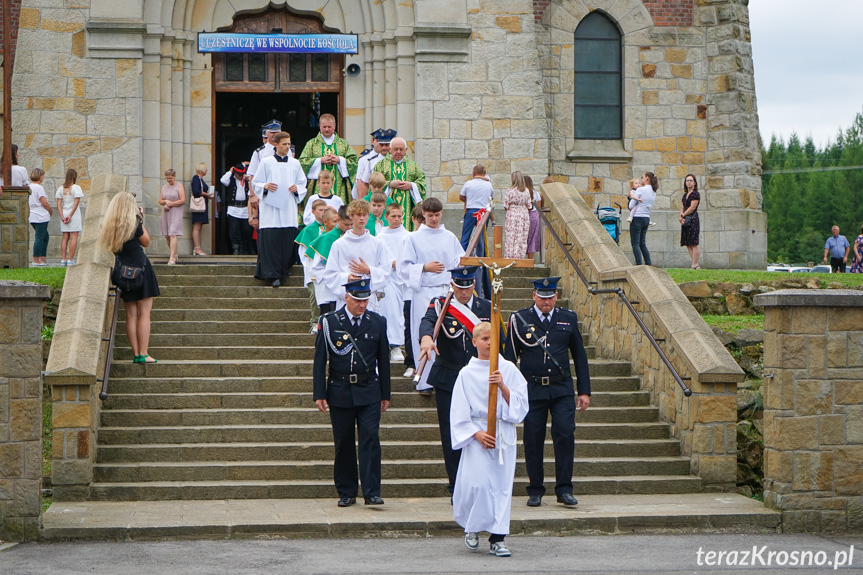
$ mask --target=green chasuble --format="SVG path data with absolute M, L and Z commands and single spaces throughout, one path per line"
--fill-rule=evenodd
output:
M 314 260 L 315 254 L 319 254 L 326 263 L 333 243 L 343 235 L 343 233 L 338 227 L 332 228 L 332 230 L 321 235 L 312 241 L 306 251 L 306 256 Z
M 365 228 L 370 231 L 371 235 L 376 235 L 376 221 L 380 221 L 383 227 L 388 227 L 388 222 L 385 218 L 385 212 L 382 214 L 380 219 L 376 219 L 372 213 L 369 214 L 369 218 Z
M 396 163 L 389 154 L 388 156 L 376 164 L 372 172 L 381 172 L 385 177 L 388 183 L 393 180 L 411 182 L 415 184 L 422 199 L 426 199 L 426 181 L 424 173 L 415 162 L 406 156 L 401 163 Z M 413 223 L 411 219 L 412 210 L 416 204 L 410 190 L 388 189 L 387 193 L 390 198 L 404 208 L 404 225 L 409 231 L 413 231 Z
M 299 233 L 294 242 L 307 249 L 315 238 L 316 239 L 326 231 L 324 225 L 314 222 L 313 223 L 304 227 Z
M 328 152 L 345 158 L 351 182 L 355 182 L 358 161 L 358 157 L 347 141 L 341 138 L 336 134 L 332 145 L 327 145 L 319 132 L 315 138 L 307 142 L 298 160 L 307 175 L 315 160 L 324 157 Z M 333 194 L 339 196 L 347 206 L 351 200 L 351 191 L 344 181 L 338 168 L 338 164 L 330 165 L 321 164 L 321 169 L 332 173 L 334 180 Z M 307 187 L 311 190 L 311 182 Z

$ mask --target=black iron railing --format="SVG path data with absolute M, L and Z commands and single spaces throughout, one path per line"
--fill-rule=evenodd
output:
M 109 303 L 113 297 L 113 305 L 112 316 L 108 335 L 102 337 L 102 342 L 107 342 L 107 346 L 103 376 L 95 381 L 101 383 L 101 389 L 99 394 L 99 398 L 104 401 L 107 397 L 107 390 L 112 359 L 120 302 L 120 294 L 121 290 L 114 286 L 109 287 Z
M 619 287 L 611 289 L 598 289 L 593 286 L 593 282 L 589 282 L 571 255 L 568 248 L 571 244 L 564 243 L 545 216 L 549 209 L 543 209 L 538 212 L 546 228 L 560 248 L 564 256 L 585 286 L 588 292 L 593 295 L 612 294 L 617 295 L 623 302 L 673 377 L 687 398 L 693 393 L 686 385 L 674 368 L 664 352 L 660 347 L 658 341 L 654 338 L 626 295 L 623 289 Z

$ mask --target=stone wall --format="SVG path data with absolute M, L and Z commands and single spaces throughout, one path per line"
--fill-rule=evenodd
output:
M 660 418 L 670 424 L 673 436 L 681 440 L 682 454 L 691 458 L 692 472 L 700 476 L 705 489 L 733 490 L 736 478 L 737 383 L 744 380 L 744 373 L 665 271 L 647 266 L 632 266 L 573 187 L 565 184 L 542 185 L 544 205 L 550 205 L 549 221 L 564 243 L 571 243 L 570 254 L 586 277 L 600 289 L 622 288 L 651 333 L 656 338 L 675 369 L 693 391 L 691 397 L 686 397 L 620 298 L 615 295 L 591 295 L 581 281 L 550 234 L 545 234 L 546 259 L 554 274 L 562 277 L 562 294 L 578 314 L 583 328 L 596 347 L 597 356 L 630 361 L 642 380 L 642 387 L 650 392 L 651 403 L 659 408 Z
M 792 531 L 817 531 L 860 532 L 863 528 L 863 298 L 858 292 L 849 290 L 782 290 L 756 296 L 755 303 L 765 309 L 764 372 L 764 495 L 766 505 L 782 511 L 782 528 Z
M 684 175 L 696 174 L 703 199 L 700 205 L 702 265 L 712 268 L 761 268 L 766 262 L 766 217 L 761 211 L 761 163 L 747 5 L 744 0 L 714 0 L 693 4 L 688 0 L 657 6 L 655 2 L 628 0 L 589 2 L 582 0 L 554 0 L 545 11 L 537 34 L 548 118 L 550 172 L 557 181 L 572 184 L 590 206 L 620 204 L 625 210 L 629 179 L 646 171 L 656 172 L 660 184 L 651 219 L 657 224 L 646 237 L 654 265 L 662 267 L 689 266 L 687 251 L 679 246 L 680 228 L 678 221 Z M 593 10 L 601 10 L 619 25 L 623 43 L 623 77 L 624 129 L 622 141 L 574 140 L 574 30 L 582 19 Z M 675 27 L 664 10 L 686 3 L 695 12 L 693 25 Z M 675 17 L 692 20 L 693 14 L 674 10 Z M 624 233 L 621 244 L 628 245 L 628 225 L 623 221 Z
M 30 227 L 28 223 L 29 213 L 28 201 L 29 191 L 22 190 L 18 191 L 8 188 L 0 196 L 0 268 L 5 267 L 13 268 L 26 267 L 31 260 L 30 256 L 32 252 L 29 240 L 30 236 L 29 231 Z
M 104 363 L 103 336 L 107 336 L 106 314 L 109 300 L 110 272 L 114 262 L 114 256 L 97 245 L 101 218 L 115 194 L 125 189 L 126 177 L 108 175 L 95 178 L 91 189 L 90 208 L 85 217 L 79 245 L 78 265 L 68 269 L 57 315 L 53 340 L 47 365 L 46 382 L 51 385 L 53 406 L 53 448 L 52 481 L 55 500 L 86 500 L 89 496 L 100 407 L 98 378 L 102 378 Z
M 42 383 L 41 379 L 42 351 L 42 303 L 51 296 L 49 287 L 30 283 L 0 280 L 0 541 L 36 540 L 41 521 L 41 481 L 42 477 L 41 432 Z

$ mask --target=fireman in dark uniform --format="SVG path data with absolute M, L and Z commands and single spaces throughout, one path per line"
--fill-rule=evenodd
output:
M 346 507 L 355 504 L 360 478 L 365 505 L 381 505 L 381 447 L 379 433 L 381 414 L 389 407 L 391 394 L 389 348 L 386 332 L 386 321 L 382 316 L 366 310 L 371 294 L 369 280 L 363 279 L 344 284 L 346 291 L 345 306 L 320 318 L 316 341 L 313 376 L 313 397 L 319 410 L 325 412 L 329 409 L 335 444 L 334 479 L 339 496 L 338 506 Z M 359 468 L 358 472 L 354 430 L 356 425 L 359 449 Z
M 552 414 L 551 432 L 555 456 L 555 492 L 558 502 L 568 506 L 576 505 L 577 501 L 573 494 L 572 478 L 574 451 L 575 412 L 587 409 L 590 402 L 590 381 L 587 357 L 578 326 L 576 313 L 568 309 L 556 307 L 558 276 L 534 281 L 534 305 L 511 314 L 508 326 L 508 337 L 504 355 L 507 360 L 515 362 L 520 358 L 520 370 L 528 382 L 529 412 L 524 421 L 523 436 L 525 459 L 529 480 L 527 506 L 538 507 L 545 492 L 543 465 L 543 453 L 548 415 Z M 569 360 L 570 354 L 574 362 L 577 400 L 574 396 L 573 383 Z

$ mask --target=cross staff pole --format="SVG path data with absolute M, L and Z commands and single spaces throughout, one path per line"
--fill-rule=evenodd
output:
M 528 268 L 534 268 L 533 260 L 527 259 L 516 259 L 490 258 L 485 257 L 481 258 L 462 258 L 461 265 L 477 265 L 465 263 L 469 260 L 475 260 L 489 270 L 492 276 L 491 313 L 491 337 L 489 375 L 498 370 L 500 346 L 500 327 L 501 323 L 500 304 L 503 286 L 501 272 L 511 267 Z M 498 386 L 489 382 L 489 389 L 487 431 L 491 436 L 496 436 L 497 406 Z M 502 267 L 500 263 L 506 263 Z
M 475 231 L 469 243 L 465 253 L 469 254 L 472 253 L 482 235 L 486 225 L 492 212 L 492 202 L 489 203 L 475 229 Z M 432 337 L 436 343 L 444 319 L 454 293 L 451 289 L 446 297 L 434 326 Z M 413 380 L 416 384 L 420 381 L 421 377 L 429 358 L 428 356 L 423 356 L 420 360 Z M 474 266 L 479 264 L 470 264 Z

